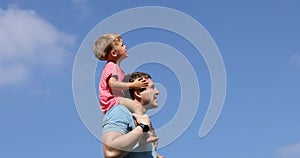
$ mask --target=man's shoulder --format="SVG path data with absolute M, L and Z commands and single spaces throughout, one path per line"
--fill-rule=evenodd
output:
M 133 119 L 131 114 L 127 108 L 125 106 L 121 105 L 116 105 L 110 109 L 104 116 L 102 124 L 102 133 L 113 132 L 117 132 L 122 134 L 126 134 L 129 130 L 130 128 L 128 127 L 134 127 L 132 126 L 133 122 Z

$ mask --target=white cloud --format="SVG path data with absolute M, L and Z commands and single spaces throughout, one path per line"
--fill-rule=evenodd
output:
M 296 144 L 294 144 L 288 145 L 279 149 L 278 150 L 276 154 L 278 158 L 299 158 L 300 156 L 300 142 Z
M 75 41 L 74 37 L 66 34 L 58 30 L 51 24 L 37 15 L 33 10 L 25 10 L 12 6 L 6 9 L 0 8 L 0 86 L 5 85 L 19 83 L 23 82 L 26 79 L 31 78 L 32 72 L 34 68 L 58 68 L 64 64 L 70 54 L 69 47 L 73 45 Z

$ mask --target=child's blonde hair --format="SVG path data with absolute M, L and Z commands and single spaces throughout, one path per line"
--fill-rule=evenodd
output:
M 107 60 L 107 54 L 113 50 L 117 44 L 117 43 L 121 41 L 121 36 L 118 34 L 112 33 L 108 33 L 110 34 L 106 34 L 98 38 L 95 42 L 93 46 L 94 53 L 96 58 L 98 58 L 100 60 Z

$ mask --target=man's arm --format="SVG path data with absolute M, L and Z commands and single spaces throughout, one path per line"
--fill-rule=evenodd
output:
M 140 126 L 138 126 L 130 132 L 126 134 L 122 135 L 121 133 L 115 132 L 108 132 L 103 134 L 102 137 L 102 141 L 104 154 L 105 158 L 121 158 L 125 156 L 129 151 L 131 151 L 134 146 L 142 137 L 145 134 Z

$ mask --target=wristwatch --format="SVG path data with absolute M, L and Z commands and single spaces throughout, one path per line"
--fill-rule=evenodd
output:
M 140 126 L 142 128 L 143 132 L 148 132 L 149 130 L 149 126 L 142 123 L 138 123 L 137 126 Z

